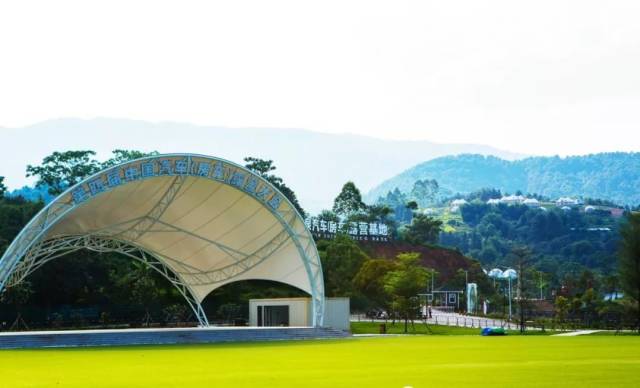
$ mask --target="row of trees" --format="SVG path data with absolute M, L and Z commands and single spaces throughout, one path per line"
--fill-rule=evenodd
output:
M 346 182 L 334 201 L 332 211 L 326 210 L 319 215 L 324 219 L 336 220 L 340 218 L 347 221 L 381 222 L 388 226 L 394 238 L 413 244 L 437 244 L 442 228 L 442 222 L 424 214 L 416 212 L 419 204 L 415 201 L 409 201 L 398 207 L 393 208 L 385 204 L 368 205 L 363 202 L 361 193 L 353 182 Z M 398 211 L 404 217 L 408 211 L 411 219 L 409 224 L 403 225 L 398 222 Z M 431 183 L 426 182 L 422 190 L 428 191 Z M 437 187 L 435 180 L 433 184 Z

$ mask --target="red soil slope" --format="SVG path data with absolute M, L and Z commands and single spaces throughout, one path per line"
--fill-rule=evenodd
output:
M 459 268 L 465 270 L 478 263 L 468 258 L 455 250 L 437 247 L 430 247 L 419 245 L 413 245 L 405 242 L 393 241 L 383 243 L 367 241 L 360 241 L 359 243 L 363 250 L 372 258 L 380 258 L 391 259 L 395 258 L 398 254 L 408 252 L 415 252 L 420 253 L 422 264 L 426 267 L 434 269 L 439 273 L 438 277 L 440 282 L 446 282 L 455 275 Z

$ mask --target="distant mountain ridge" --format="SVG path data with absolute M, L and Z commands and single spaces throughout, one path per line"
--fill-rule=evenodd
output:
M 606 199 L 624 205 L 640 205 L 640 152 L 629 153 L 617 152 L 565 157 L 531 157 L 519 160 L 509 161 L 497 157 L 469 154 L 442 157 L 421 163 L 384 182 L 370 191 L 366 196 L 366 201 L 373 202 L 389 191 L 398 188 L 404 192 L 409 192 L 417 179 L 436 179 L 440 186 L 455 193 L 465 194 L 483 188 L 495 188 L 511 193 L 520 190 L 526 193 L 535 193 L 554 198 L 562 196 L 575 196 Z
M 224 158 L 242 164 L 245 156 L 253 156 L 274 160 L 277 169 L 276 174 L 283 177 L 285 181 L 297 194 L 303 207 L 313 213 L 329 207 L 345 181 L 353 180 L 364 193 L 384 179 L 393 176 L 422 161 L 445 155 L 467 153 L 490 154 L 509 159 L 521 158 L 521 155 L 483 145 L 463 144 L 439 144 L 426 141 L 398 141 L 346 134 L 331 134 L 298 129 L 266 128 L 235 128 L 193 125 L 188 123 L 162 122 L 155 123 L 135 120 L 100 118 L 87 120 L 70 118 L 47 121 L 21 128 L 0 128 L 0 141 L 3 147 L 3 157 L 0 166 L 0 176 L 6 176 L 5 184 L 13 190 L 33 182 L 24 177 L 27 164 L 37 165 L 47 155 L 55 151 L 86 149 L 96 150 L 99 159 L 106 160 L 113 149 L 133 149 L 165 153 L 184 152 L 205 154 Z

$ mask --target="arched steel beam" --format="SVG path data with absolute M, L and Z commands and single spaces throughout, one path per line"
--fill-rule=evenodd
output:
M 45 264 L 70 253 L 85 249 L 100 253 L 118 253 L 140 262 L 159 273 L 173 285 L 181 294 L 193 312 L 200 326 L 209 326 L 208 320 L 204 311 L 190 287 L 182 278 L 151 253 L 135 245 L 113 239 L 89 235 L 67 236 L 49 240 L 44 244 L 35 245 L 28 253 L 30 260 L 21 262 L 7 282 L 8 287 L 18 284 L 30 274 Z
M 275 188 L 263 178 L 239 165 L 222 159 L 190 154 L 172 154 L 155 156 L 125 163 L 107 169 L 96 174 L 71 188 L 57 198 L 33 218 L 12 243 L 0 260 L 0 291 L 5 287 L 15 271 L 19 274 L 32 267 L 34 256 L 31 251 L 34 246 L 47 243 L 47 232 L 59 221 L 76 208 L 92 198 L 101 195 L 122 184 L 153 178 L 159 176 L 176 176 L 172 185 L 148 216 L 138 221 L 125 234 L 130 234 L 137 239 L 156 225 L 160 217 L 176 196 L 186 176 L 213 180 L 227 185 L 256 199 L 278 220 L 295 245 L 306 271 L 311 291 L 314 327 L 322 325 L 324 310 L 324 287 L 321 264 L 315 244 L 301 217 L 293 205 Z M 219 271 L 220 278 L 196 271 L 184 263 L 174 260 L 174 272 L 184 276 L 191 275 L 197 283 L 204 284 L 208 282 L 215 283 L 235 277 L 261 262 L 257 253 L 263 253 L 261 260 L 265 259 L 279 247 L 277 237 L 252 254 L 235 254 L 233 267 Z M 156 259 L 160 261 L 173 259 L 156 254 Z M 28 263 L 20 264 L 25 257 Z M 297 223 L 299 231 L 293 230 Z M 154 170 L 153 163 L 160 167 Z M 144 166 L 152 165 L 150 170 Z M 233 252 L 224 249 L 228 254 Z M 171 162 L 175 165 L 167 167 Z

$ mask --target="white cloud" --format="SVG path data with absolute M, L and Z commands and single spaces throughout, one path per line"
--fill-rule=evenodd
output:
M 489 144 L 519 152 L 572 154 L 609 150 L 640 150 L 640 76 L 640 7 L 638 2 L 560 1 L 517 2 L 337 1 L 312 2 L 294 1 L 121 1 L 100 2 L 82 1 L 0 2 L 0 126 L 19 126 L 50 118 L 107 116 L 151 120 L 176 120 L 209 125 L 295 127 L 331 132 L 352 132 L 380 137 Z

